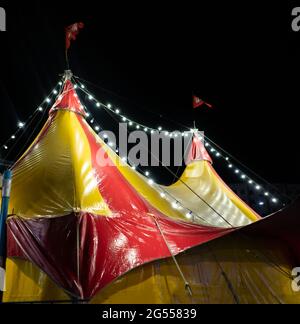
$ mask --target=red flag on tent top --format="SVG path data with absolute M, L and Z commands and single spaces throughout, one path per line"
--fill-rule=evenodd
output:
M 84 28 L 84 23 L 80 22 L 71 25 L 66 28 L 66 47 L 67 51 L 70 47 L 71 45 L 71 40 L 76 40 L 77 37 L 80 31 L 80 29 Z
M 194 109 L 204 105 L 210 108 L 212 108 L 214 107 L 210 104 L 204 101 L 198 97 L 197 96 L 193 96 L 193 107 Z

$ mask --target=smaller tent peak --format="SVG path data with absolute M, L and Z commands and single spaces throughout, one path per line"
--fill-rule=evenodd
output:
M 193 135 L 192 141 L 191 142 L 187 159 L 186 163 L 187 165 L 192 163 L 193 162 L 198 161 L 202 161 L 204 160 L 209 162 L 212 163 L 212 160 L 203 143 L 202 140 L 197 133 L 198 132 L 194 132 Z
M 65 79 L 62 92 L 60 94 L 57 98 L 57 99 L 54 105 L 50 110 L 50 114 L 58 110 L 65 110 L 79 114 L 85 117 L 87 116 L 87 114 L 77 94 L 73 84 L 71 80 L 72 76 L 72 75 L 71 71 L 66 71 L 65 74 Z M 66 73 L 69 72 L 71 73 Z

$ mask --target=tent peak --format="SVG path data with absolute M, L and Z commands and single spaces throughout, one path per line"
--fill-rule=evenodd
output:
M 60 110 L 65 110 L 79 114 L 83 116 L 83 117 L 87 117 L 87 114 L 77 94 L 73 84 L 71 80 L 73 74 L 70 70 L 66 70 L 64 75 L 65 79 L 63 89 L 50 111 L 50 115 L 54 112 Z
M 198 132 L 199 131 L 194 131 L 192 141 L 189 150 L 189 152 L 186 165 L 193 163 L 191 162 L 200 161 L 201 161 L 205 160 L 211 163 L 212 163 L 212 160 L 203 143 L 201 138 L 199 137 Z

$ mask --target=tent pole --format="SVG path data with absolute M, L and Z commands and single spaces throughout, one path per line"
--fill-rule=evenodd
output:
M 6 170 L 3 176 L 2 191 L 1 215 L 0 213 L 0 292 L 4 291 L 5 287 L 5 273 L 6 253 L 6 221 L 8 213 L 9 201 L 10 197 L 11 187 L 12 172 L 10 170 Z M 1 294 L 1 302 L 2 300 L 2 292 Z
M 69 60 L 68 55 L 68 50 L 67 48 L 65 52 L 66 62 L 67 70 L 70 70 Z

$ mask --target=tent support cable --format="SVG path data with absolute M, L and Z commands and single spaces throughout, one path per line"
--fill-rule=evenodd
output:
M 181 277 L 184 282 L 186 291 L 189 295 L 191 298 L 193 295 L 193 293 L 190 284 L 186 278 L 180 266 L 177 261 L 175 256 L 171 249 L 171 248 L 167 240 L 159 223 L 157 219 L 153 216 L 155 222 L 157 227 L 158 228 L 163 239 L 170 253 L 176 267 Z

